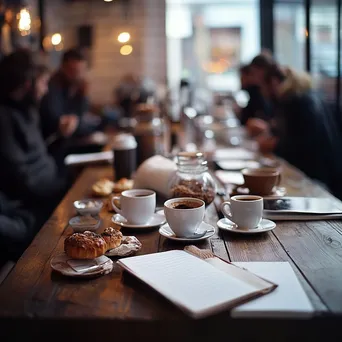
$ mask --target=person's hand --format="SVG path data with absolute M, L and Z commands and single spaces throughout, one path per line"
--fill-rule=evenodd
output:
M 77 128 L 79 123 L 79 119 L 78 116 L 72 114 L 70 115 L 64 115 L 60 117 L 59 125 L 59 129 L 62 136 L 65 137 L 69 137 L 75 132 Z
M 269 124 L 265 121 L 261 119 L 256 118 L 252 118 L 247 121 L 246 126 L 247 131 L 250 136 L 255 137 L 261 134 L 264 134 L 268 132 L 269 128 Z
M 276 137 L 268 135 L 264 134 L 266 135 L 259 135 L 256 139 L 257 142 L 259 147 L 259 152 L 265 155 L 270 154 L 272 154 L 274 151 L 278 140 Z

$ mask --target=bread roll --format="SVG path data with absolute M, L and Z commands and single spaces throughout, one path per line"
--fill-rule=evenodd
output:
M 93 259 L 98 257 L 104 255 L 107 250 L 107 243 L 101 235 L 88 231 L 83 232 L 85 233 L 75 233 L 65 239 L 64 246 L 65 253 L 72 259 Z
M 122 233 L 118 230 L 111 227 L 105 229 L 102 235 L 103 239 L 106 241 L 107 245 L 107 250 L 109 250 L 117 247 L 120 246 L 122 239 Z

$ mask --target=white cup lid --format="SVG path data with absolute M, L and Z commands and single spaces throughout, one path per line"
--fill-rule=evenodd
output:
M 137 147 L 137 143 L 136 140 L 133 135 L 129 134 L 119 134 L 115 136 L 112 145 L 113 149 L 116 150 L 134 149 Z

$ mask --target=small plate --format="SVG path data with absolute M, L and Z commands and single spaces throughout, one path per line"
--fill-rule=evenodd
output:
M 69 225 L 73 228 L 74 232 L 76 232 L 80 233 L 86 231 L 95 231 L 99 228 L 101 221 L 101 220 L 98 216 L 94 217 L 92 215 L 91 219 L 95 222 L 91 224 L 82 222 L 82 220 L 86 220 L 86 216 L 75 216 L 69 220 Z M 95 221 L 95 219 L 96 220 L 96 224 Z
M 117 214 L 113 215 L 112 220 L 113 223 L 121 226 L 125 228 L 131 228 L 135 229 L 144 228 L 150 228 L 163 225 L 166 221 L 165 216 L 161 215 L 155 213 L 149 220 L 146 224 L 142 225 L 137 225 L 131 224 L 127 221 L 128 220 L 119 214 Z
M 63 275 L 72 277 L 77 278 L 90 278 L 97 277 L 103 275 L 109 274 L 113 269 L 114 264 L 112 260 L 105 256 L 102 257 L 108 259 L 105 263 L 92 267 L 91 271 L 85 272 L 77 272 L 68 264 L 68 260 L 72 260 L 65 253 L 52 257 L 50 264 L 53 270 Z
M 268 195 L 263 195 L 262 197 L 266 198 L 267 197 L 282 197 L 286 195 L 286 188 L 284 187 L 280 187 L 276 186 L 275 188 L 274 186 L 272 193 Z M 248 188 L 241 186 L 237 186 L 239 187 L 234 188 L 231 193 L 230 195 L 232 196 L 235 195 L 248 195 L 250 192 Z
M 266 219 L 262 219 L 261 223 L 256 228 L 248 230 L 238 229 L 237 225 L 228 219 L 227 218 L 223 218 L 217 222 L 217 226 L 221 229 L 227 231 L 243 234 L 256 234 L 265 232 L 273 230 L 276 226 L 276 223 L 270 220 Z
M 159 230 L 159 233 L 166 238 L 170 239 L 171 240 L 183 242 L 194 242 L 207 239 L 213 235 L 215 234 L 215 228 L 211 225 L 204 222 L 202 222 L 199 227 L 198 230 L 200 232 L 205 230 L 209 230 L 208 231 L 205 235 L 201 237 L 196 239 L 194 238 L 177 237 L 173 231 L 171 229 L 168 224 L 163 225 Z
M 79 200 L 74 202 L 74 206 L 76 210 L 79 215 L 89 215 L 94 216 L 99 214 L 103 206 L 103 202 L 99 200 L 91 199 L 85 199 L 83 200 Z M 90 207 L 86 207 L 91 204 L 93 205 Z

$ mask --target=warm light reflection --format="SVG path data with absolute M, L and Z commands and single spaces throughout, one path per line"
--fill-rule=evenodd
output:
M 30 14 L 28 10 L 24 8 L 25 9 L 21 9 L 17 16 L 18 22 L 18 28 L 21 33 L 22 36 L 26 35 L 30 33 L 31 25 L 31 18 Z
M 114 0 L 103 0 L 106 2 L 112 2 Z
M 207 72 L 210 73 L 222 74 L 223 72 L 227 71 L 230 66 L 230 62 L 228 60 L 221 58 L 221 59 L 214 61 L 210 61 L 202 63 L 202 69 Z
M 308 37 L 309 35 L 308 31 L 309 30 L 305 29 L 305 36 Z
M 60 44 L 62 40 L 62 37 L 60 33 L 56 33 L 52 35 L 51 40 L 52 45 L 56 46 Z
M 121 43 L 125 43 L 129 41 L 130 39 L 130 34 L 127 32 L 121 32 L 118 37 L 118 41 Z
M 125 45 L 121 47 L 120 52 L 121 55 L 130 55 L 132 53 L 133 49 L 134 48 L 130 45 Z
M 43 46 L 45 50 L 47 50 L 51 48 L 52 46 L 51 42 L 51 38 L 48 36 L 46 36 L 43 40 Z

